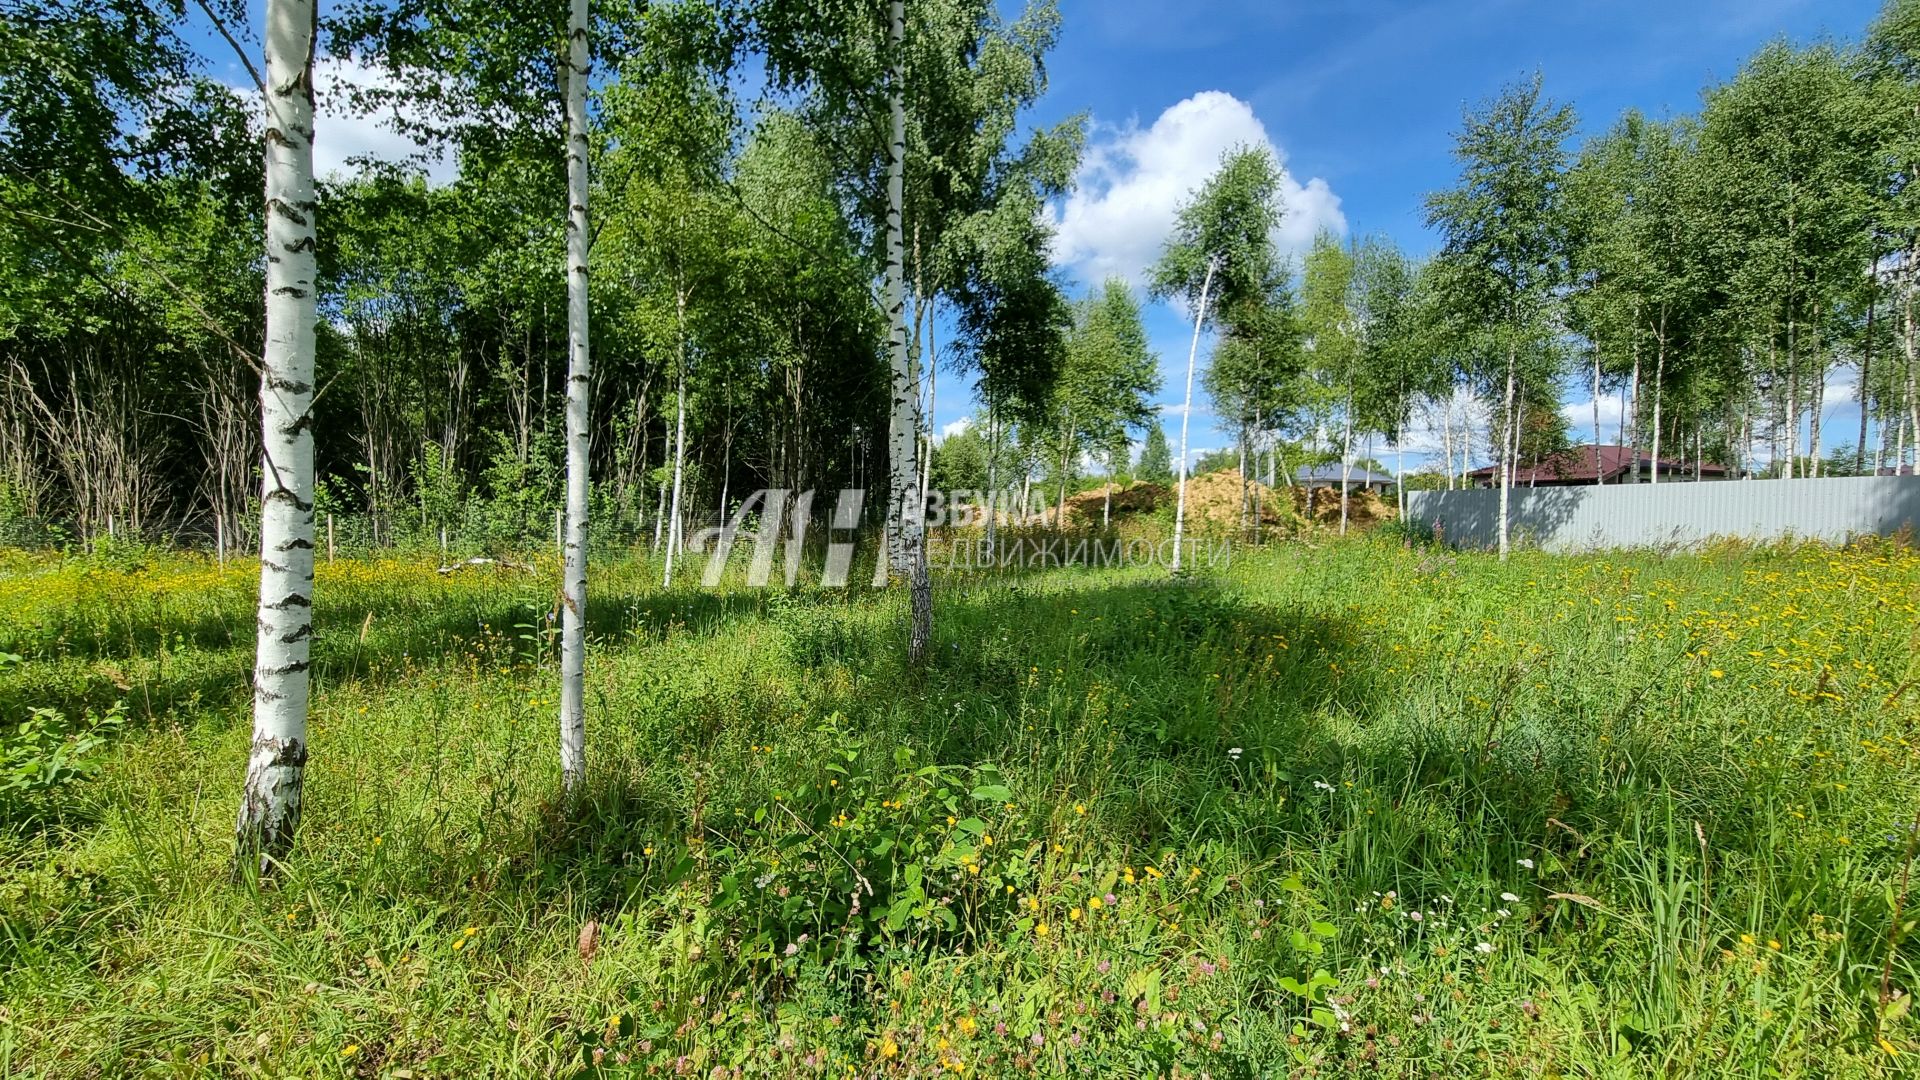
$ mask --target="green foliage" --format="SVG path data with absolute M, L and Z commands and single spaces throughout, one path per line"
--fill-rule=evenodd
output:
M 1138 477 L 1147 482 L 1164 484 L 1172 481 L 1174 477 L 1171 451 L 1168 444 L 1163 425 L 1156 421 L 1148 426 L 1147 433 L 1136 470 Z
M 105 764 L 112 739 L 125 722 L 125 705 L 117 702 L 101 714 L 88 711 L 76 721 L 52 708 L 32 708 L 26 718 L 0 732 L 0 826 L 29 825 L 58 816 L 71 786 L 96 774 Z M 22 662 L 18 654 L 0 653 L 0 674 Z

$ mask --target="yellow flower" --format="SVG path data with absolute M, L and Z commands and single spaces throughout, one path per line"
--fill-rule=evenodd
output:
M 1751 945 L 1755 943 L 1755 938 L 1750 934 L 1743 934 L 1740 937 L 1740 941 L 1744 944 Z
M 1077 921 L 1081 916 L 1081 910 L 1077 907 L 1070 909 L 1069 916 L 1070 921 Z
M 890 1059 L 898 1055 L 899 1049 L 898 1044 L 890 1037 L 883 1040 L 880 1047 L 881 1057 Z
M 1103 901 L 1098 897 L 1090 897 L 1087 903 L 1088 909 L 1098 911 L 1103 905 Z
M 456 940 L 452 945 L 452 949 L 455 951 L 459 951 L 463 949 L 467 941 L 466 937 Z
M 340 1055 L 343 1058 L 348 1058 L 353 1056 L 359 1051 L 359 1047 L 354 1044 L 349 1044 L 341 1050 Z
M 1034 929 L 1037 936 L 1046 937 L 1050 932 L 1050 926 L 1043 922 L 1036 925 Z
M 1084 804 L 1076 803 L 1074 807 L 1076 814 L 1084 815 L 1088 812 Z
M 958 1022 L 958 1026 L 962 1033 L 970 1036 L 976 1031 L 978 1026 L 976 1021 L 970 1016 L 962 1016 Z
M 1770 939 L 1767 943 L 1769 949 L 1777 951 L 1782 948 L 1781 944 L 1776 940 Z
M 1711 672 L 1711 677 L 1717 679 L 1723 678 L 1725 674 L 1723 670 L 1719 669 L 1713 669 Z

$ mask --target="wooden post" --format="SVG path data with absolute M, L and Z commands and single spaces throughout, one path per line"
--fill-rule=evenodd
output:
M 216 514 L 216 559 L 218 568 L 224 569 L 225 555 L 224 519 Z
M 442 526 L 439 532 L 440 546 L 442 554 L 441 564 L 445 566 L 447 562 L 448 546 L 448 535 L 446 527 Z
M 330 564 L 334 561 L 336 549 L 335 540 L 335 529 L 333 516 L 330 512 L 326 517 L 327 527 L 328 560 Z

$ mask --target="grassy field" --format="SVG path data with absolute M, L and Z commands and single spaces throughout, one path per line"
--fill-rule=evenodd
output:
M 1250 552 L 1179 585 L 1152 570 L 1071 570 L 940 582 L 934 662 L 920 674 L 903 667 L 900 597 L 861 591 L 659 588 L 642 560 L 596 566 L 588 685 L 591 790 L 573 806 L 559 802 L 550 576 L 479 570 L 441 577 L 425 561 L 353 561 L 321 568 L 307 813 L 292 864 L 271 888 L 229 882 L 230 837 L 248 737 L 252 575 L 181 556 L 0 557 L 0 711 L 8 726 L 0 841 L 0 1074 L 499 1075 L 598 1069 L 660 1075 L 1343 1075 L 1905 1075 L 1920 1056 L 1920 1029 L 1906 1009 L 1920 959 L 1901 903 L 1920 799 L 1915 652 L 1920 555 L 1894 546 L 1580 558 L 1521 553 L 1509 562 L 1360 540 Z

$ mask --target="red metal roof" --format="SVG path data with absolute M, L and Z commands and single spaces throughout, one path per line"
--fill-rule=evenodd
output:
M 1599 446 L 1585 445 L 1552 455 L 1537 464 L 1516 469 L 1513 482 L 1518 487 L 1533 483 L 1593 483 L 1598 475 L 1610 480 L 1630 473 L 1634 459 L 1633 448 L 1603 443 Z M 1660 459 L 1661 474 L 1691 474 L 1694 467 L 1691 462 L 1682 463 L 1671 459 Z M 1701 461 L 1699 468 L 1701 475 L 1722 476 L 1729 474 L 1726 466 Z M 1470 477 L 1492 478 L 1497 475 L 1494 465 L 1469 472 Z M 1651 471 L 1654 459 L 1643 451 L 1639 456 L 1643 471 Z

